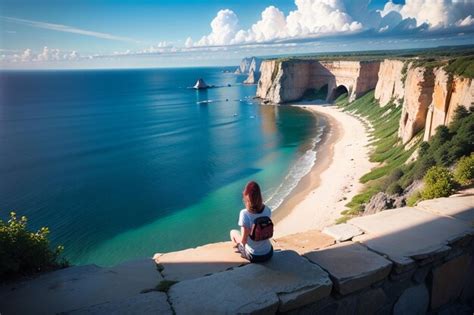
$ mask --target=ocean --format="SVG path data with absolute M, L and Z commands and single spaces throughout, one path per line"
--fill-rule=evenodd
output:
M 225 72 L 236 68 L 181 68 L 167 69 L 40 71 L 0 71 L 0 218 L 7 219 L 10 210 L 28 216 L 30 228 L 50 227 L 52 245 L 65 245 L 64 256 L 74 264 L 112 265 L 127 260 L 228 239 L 229 229 L 237 227 L 238 212 L 243 208 L 241 192 L 247 180 L 256 180 L 261 184 L 266 203 L 275 209 L 310 169 L 316 158 L 315 144 L 324 127 L 318 117 L 300 108 L 262 105 L 253 99 L 257 86 L 241 84 L 246 77 Z M 216 88 L 198 91 L 189 88 L 199 77 Z

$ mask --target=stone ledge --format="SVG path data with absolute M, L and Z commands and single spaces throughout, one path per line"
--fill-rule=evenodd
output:
M 474 196 L 459 196 L 460 197 L 437 198 L 439 199 L 426 200 L 419 203 L 416 207 L 421 210 L 426 211 L 438 215 L 443 215 L 448 216 L 464 221 L 471 223 L 474 223 Z
M 174 310 L 179 314 L 199 313 L 203 314 L 216 313 L 274 313 L 278 311 L 282 312 L 297 308 L 314 302 L 328 296 L 331 292 L 332 284 L 327 273 L 316 265 L 312 264 L 293 251 L 276 251 L 273 258 L 269 262 L 262 264 L 251 264 L 225 272 L 219 273 L 206 277 L 183 281 L 172 286 L 168 294 Z
M 307 253 L 305 255 L 309 260 L 319 265 L 327 271 L 334 283 L 334 287 L 340 294 L 345 295 L 370 286 L 370 285 L 386 278 L 390 272 L 392 265 L 390 261 L 370 251 L 362 245 L 351 242 L 345 242 L 320 250 Z
M 274 247 L 277 249 L 282 249 L 293 250 L 301 255 L 307 252 L 318 249 L 327 247 L 332 245 L 336 242 L 334 238 L 323 233 L 317 230 L 310 230 L 303 232 L 294 234 L 282 237 L 274 240 Z
M 468 223 L 448 217 L 435 215 L 431 213 L 408 207 L 384 211 L 370 216 L 354 218 L 348 222 L 358 227 L 367 234 L 353 238 L 354 241 L 359 241 L 372 250 L 386 256 L 395 263 L 395 267 L 394 271 L 400 273 L 415 268 L 416 259 L 426 259 L 433 255 L 438 255 L 444 251 L 449 243 L 462 238 L 473 233 L 473 229 Z
M 350 240 L 355 237 L 360 235 L 364 232 L 357 227 L 353 225 L 345 223 L 342 223 L 324 228 L 322 232 L 332 237 L 338 242 L 342 242 Z
M 197 278 L 227 270 L 231 268 L 237 267 L 250 263 L 241 257 L 239 253 L 236 253 L 232 242 L 221 242 L 175 252 L 163 254 L 155 254 L 154 259 L 157 264 L 162 268 L 161 273 L 166 280 L 177 281 L 187 280 Z
M 166 293 L 160 292 L 150 292 L 145 294 L 141 294 L 120 300 L 96 305 L 70 312 L 68 314 L 78 315 L 85 314 L 95 314 L 99 315 L 104 314 L 125 315 L 136 314 L 153 314 L 172 315 L 173 312 L 168 302 Z
M 127 262 L 111 268 L 102 268 L 95 265 L 75 266 L 44 274 L 34 279 L 0 289 L 0 309 L 2 313 L 9 314 L 55 314 L 79 309 L 98 304 L 116 301 L 139 294 L 142 290 L 154 288 L 163 279 L 157 269 L 155 263 L 151 258 Z

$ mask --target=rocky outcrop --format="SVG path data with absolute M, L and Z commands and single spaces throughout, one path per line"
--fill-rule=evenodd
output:
M 256 84 L 258 81 L 260 74 L 259 76 L 259 72 L 254 72 L 256 71 L 252 70 L 249 73 L 249 75 L 245 81 L 242 83 L 247 84 Z
M 435 80 L 432 102 L 429 107 L 427 115 L 425 127 L 424 140 L 427 141 L 434 134 L 437 127 L 441 125 L 449 125 L 453 118 L 453 114 L 458 106 L 464 106 L 468 108 L 471 105 L 474 98 L 474 84 L 471 79 L 455 76 L 446 72 L 443 68 L 438 68 L 434 70 Z
M 333 314 L 397 314 L 438 313 L 456 305 L 472 305 L 474 276 L 474 232 L 472 226 L 474 218 L 474 195 L 426 200 L 416 208 L 407 207 L 352 219 L 341 228 L 328 228 L 337 239 L 353 239 L 335 244 L 335 238 L 318 231 L 307 231 L 274 240 L 275 253 L 271 260 L 261 264 L 245 264 L 229 242 L 212 244 L 177 252 L 155 255 L 158 265 L 151 258 L 124 263 L 115 267 L 75 266 L 43 274 L 37 277 L 0 285 L 0 310 L 6 314 L 149 314 L 191 314 L 195 313 L 216 314 L 227 313 L 272 314 L 276 313 Z M 468 310 L 451 314 L 472 314 L 472 309 Z
M 199 78 L 193 87 L 195 89 L 206 89 L 210 87 L 210 85 L 209 87 L 201 77 L 200 80 Z
M 404 97 L 404 87 L 403 76 L 402 71 L 404 66 L 404 62 L 399 60 L 394 60 L 386 59 L 381 63 L 378 75 L 378 81 L 375 88 L 375 92 L 374 96 L 379 102 L 382 107 L 388 104 L 392 100 L 402 100 Z
M 347 92 L 351 101 L 370 90 L 375 88 L 377 81 L 380 61 L 323 61 L 303 59 L 291 59 L 289 60 L 267 60 L 262 62 L 261 69 L 261 75 L 257 89 L 257 96 L 274 103 L 284 103 L 301 99 L 307 90 L 321 89 L 327 85 L 328 91 L 326 99 L 331 100 L 337 98 L 342 91 Z
M 243 58 L 239 66 L 234 73 L 239 74 L 250 74 L 251 71 L 258 73 L 260 69 L 260 66 L 262 61 L 260 58 L 254 57 L 245 57 L 247 58 Z
M 371 198 L 369 202 L 366 205 L 364 211 L 364 215 L 369 215 L 377 213 L 384 210 L 402 207 L 405 205 L 405 197 L 401 196 L 393 195 L 389 195 L 383 192 L 379 192 Z
M 415 135 L 425 127 L 426 118 L 429 107 L 432 101 L 434 86 L 434 75 L 433 70 L 422 67 L 409 67 L 405 83 L 405 95 L 398 134 L 404 144 L 408 143 Z

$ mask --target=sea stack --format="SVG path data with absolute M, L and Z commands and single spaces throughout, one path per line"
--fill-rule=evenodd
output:
M 204 82 L 205 81 L 201 78 L 199 78 L 193 87 L 195 89 L 206 89 L 210 87 Z

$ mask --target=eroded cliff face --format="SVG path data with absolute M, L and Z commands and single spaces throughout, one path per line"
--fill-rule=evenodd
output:
M 344 86 L 349 94 L 349 98 L 352 100 L 362 95 L 375 87 L 378 78 L 379 62 L 367 61 L 363 62 L 357 61 L 326 61 L 322 62 L 315 60 L 287 60 L 285 61 L 273 60 L 262 61 L 261 70 L 261 76 L 258 85 L 257 92 L 257 96 L 268 101 L 275 103 L 281 103 L 293 101 L 301 99 L 306 91 L 310 89 L 319 89 L 326 85 L 328 86 L 328 92 L 327 99 L 331 100 L 335 98 L 335 92 L 338 87 Z
M 378 81 L 375 88 L 375 92 L 374 96 L 379 102 L 382 107 L 388 104 L 392 99 L 397 100 L 402 100 L 404 97 L 405 88 L 404 90 L 404 84 L 402 80 L 402 70 L 404 66 L 404 62 L 399 60 L 393 60 L 385 59 L 380 65 L 378 76 Z
M 405 83 L 405 94 L 402 112 L 398 134 L 403 143 L 407 143 L 421 130 L 425 127 L 426 117 L 429 107 L 432 101 L 434 86 L 434 81 L 435 77 L 432 70 L 421 67 L 417 67 L 415 68 L 409 67 Z
M 447 125 L 452 121 L 454 112 L 459 106 L 469 107 L 473 104 L 474 96 L 474 80 L 449 74 L 442 67 L 436 68 L 414 67 L 411 63 L 407 63 L 405 76 L 402 72 L 406 61 L 387 59 L 382 62 L 334 61 L 322 61 L 303 59 L 293 59 L 284 61 L 272 60 L 263 61 L 261 68 L 261 77 L 258 83 L 257 96 L 265 100 L 275 103 L 283 103 L 301 99 L 308 89 L 322 89 L 326 84 L 328 88 L 327 101 L 334 100 L 340 87 L 346 87 L 350 102 L 370 90 L 375 88 L 374 97 L 379 100 L 380 106 L 386 106 L 392 99 L 403 106 L 398 133 L 403 143 L 407 143 L 419 132 L 424 129 L 424 140 L 428 140 L 432 136 L 439 125 Z
M 455 110 L 460 106 L 469 107 L 474 99 L 474 83 L 472 79 L 465 78 L 447 73 L 443 68 L 438 68 L 434 70 L 435 80 L 432 102 L 428 110 L 425 127 L 424 140 L 427 141 L 436 132 L 436 128 L 441 125 L 448 125 L 452 121 Z
M 307 89 L 310 74 L 312 66 L 312 61 L 295 61 L 289 62 L 274 60 L 263 61 L 260 69 L 261 73 L 257 88 L 257 97 L 276 103 L 282 103 L 297 100 L 301 98 Z

